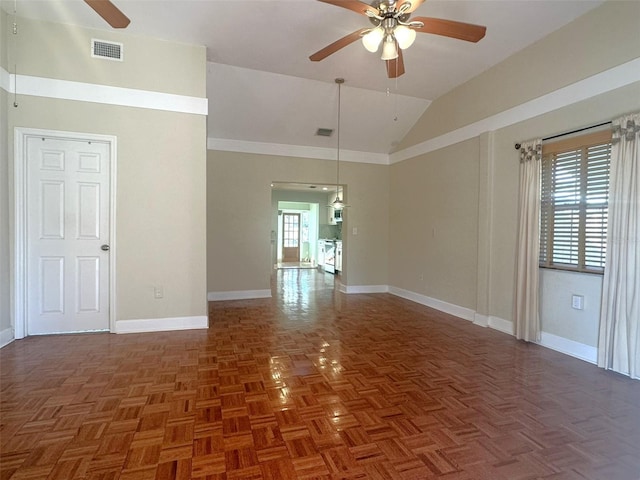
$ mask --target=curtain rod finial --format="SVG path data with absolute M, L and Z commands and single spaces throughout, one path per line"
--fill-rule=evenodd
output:
M 519 150 L 521 148 L 521 144 L 520 143 L 516 143 L 514 146 L 516 150 Z

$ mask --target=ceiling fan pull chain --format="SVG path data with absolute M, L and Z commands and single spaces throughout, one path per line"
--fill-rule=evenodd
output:
M 399 75 L 396 75 L 395 82 L 395 88 L 396 90 L 394 98 L 394 111 L 395 109 L 394 121 L 396 121 L 397 123 L 398 117 L 398 89 Z

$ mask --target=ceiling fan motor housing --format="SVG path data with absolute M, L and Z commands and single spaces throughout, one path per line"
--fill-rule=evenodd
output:
M 378 19 L 375 15 L 369 17 L 370 22 L 376 27 L 382 24 L 386 28 L 394 28 L 399 23 L 405 23 L 409 18 L 411 14 L 409 13 L 402 13 L 396 8 L 397 2 L 394 0 L 383 0 L 379 2 L 375 2 L 371 5 L 378 10 Z M 386 25 L 389 18 L 394 21 L 393 25 Z M 410 5 L 409 1 L 404 3 Z

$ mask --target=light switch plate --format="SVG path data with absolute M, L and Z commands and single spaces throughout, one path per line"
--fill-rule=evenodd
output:
M 583 307 L 584 303 L 584 297 L 581 295 L 572 295 L 572 308 L 579 310 L 581 310 L 585 307 Z

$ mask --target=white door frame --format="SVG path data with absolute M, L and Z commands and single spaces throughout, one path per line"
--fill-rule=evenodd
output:
M 47 137 L 62 140 L 76 140 L 101 142 L 110 144 L 110 203 L 109 222 L 110 228 L 109 243 L 110 247 L 109 264 L 109 328 L 111 332 L 115 332 L 116 306 L 116 180 L 117 136 L 29 128 L 15 127 L 14 134 L 14 189 L 13 193 L 14 207 L 14 274 L 12 278 L 14 295 L 13 321 L 14 339 L 24 338 L 27 333 L 27 269 L 27 238 L 26 234 L 27 216 L 26 208 L 27 178 L 26 144 L 29 137 Z

